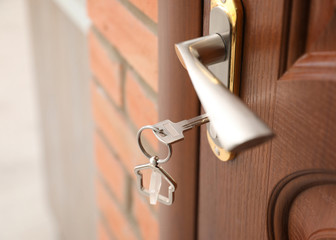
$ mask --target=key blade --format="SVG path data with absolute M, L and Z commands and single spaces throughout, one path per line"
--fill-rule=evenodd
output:
M 165 120 L 163 121 L 158 123 L 154 125 L 152 125 L 160 130 L 158 132 L 154 131 L 154 133 L 158 139 L 162 142 L 166 144 L 171 144 L 178 141 L 183 139 L 184 137 L 183 132 L 180 127 L 176 127 L 177 125 L 169 120 Z
M 184 120 L 177 123 L 175 123 L 169 120 L 165 120 L 154 125 L 152 125 L 160 130 L 158 132 L 154 131 L 154 133 L 158 139 L 162 142 L 166 144 L 171 144 L 181 140 L 185 138 L 183 132 L 191 129 L 195 127 L 206 123 L 210 121 L 209 120 L 206 114 L 201 115 L 188 120 Z
M 209 122 L 209 118 L 208 118 L 207 114 L 204 114 L 197 116 L 191 119 L 182 121 L 177 124 L 181 124 L 183 129 L 182 131 L 188 130 L 192 128 L 196 127 Z

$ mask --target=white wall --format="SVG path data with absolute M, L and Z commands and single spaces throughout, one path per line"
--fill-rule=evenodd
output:
M 25 0 L 1 0 L 0 5 L 0 240 L 56 240 L 57 230 L 55 226 L 47 200 L 45 190 L 45 182 L 41 152 L 40 135 L 35 83 L 32 70 L 32 60 L 26 11 Z
M 35 60 L 36 79 L 38 86 L 41 114 L 41 120 L 44 134 L 43 140 L 45 152 L 45 162 L 47 173 L 49 198 L 63 239 L 76 240 L 95 239 L 96 234 L 95 227 L 95 216 L 94 171 L 92 140 L 93 125 L 91 119 L 91 109 L 89 89 L 89 71 L 86 32 L 89 26 L 89 21 L 85 12 L 85 0 L 28 0 L 30 11 L 30 17 L 33 40 Z

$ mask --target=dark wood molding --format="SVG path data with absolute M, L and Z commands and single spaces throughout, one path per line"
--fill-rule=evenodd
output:
M 161 120 L 168 119 L 175 121 L 191 118 L 199 114 L 200 106 L 192 85 L 187 73 L 180 63 L 175 53 L 174 44 L 189 39 L 201 36 L 202 32 L 202 0 L 183 0 L 161 0 L 159 3 L 159 24 L 158 28 L 159 44 L 159 117 Z M 168 163 L 161 166 L 168 171 L 177 182 L 177 189 L 175 195 L 175 203 L 171 206 L 160 206 L 159 214 L 160 228 L 160 239 L 172 239 L 176 240 L 183 239 L 196 239 L 197 211 L 198 166 L 199 133 L 196 129 L 185 134 L 185 140 L 173 145 L 173 154 Z M 162 152 L 166 151 L 163 145 Z
M 335 0 L 325 0 L 322 5 L 318 0 L 298 0 L 294 1 L 290 0 L 285 0 L 284 5 L 282 29 L 281 49 L 279 75 L 280 76 L 288 71 L 297 60 L 306 54 L 314 52 L 328 52 L 336 50 L 336 42 L 334 41 L 336 34 L 336 28 L 334 27 L 336 22 L 336 13 L 335 15 L 336 4 Z
M 296 61 L 284 74 L 278 81 L 284 81 L 288 80 L 293 81 L 297 81 L 301 80 L 305 81 L 309 80 L 310 81 L 335 81 L 336 71 L 336 52 L 314 52 L 305 54 Z
M 288 231 L 289 239 L 294 240 L 308 239 L 309 240 L 336 240 L 336 184 L 325 184 L 310 188 L 300 194 L 294 201 L 291 208 L 288 221 Z
M 336 184 L 336 171 L 322 170 L 306 170 L 291 174 L 280 181 L 274 189 L 271 195 L 268 207 L 267 217 L 268 231 L 268 239 L 275 240 L 280 239 L 284 240 L 289 239 L 288 229 L 289 229 L 288 223 L 291 209 L 294 201 L 300 194 L 308 189 L 318 186 L 332 184 Z

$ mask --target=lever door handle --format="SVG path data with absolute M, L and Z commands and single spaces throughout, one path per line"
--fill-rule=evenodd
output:
M 180 43 L 175 45 L 177 54 L 181 62 L 188 72 L 196 92 L 203 106 L 209 117 L 210 121 L 214 127 L 224 148 L 228 151 L 240 151 L 263 142 L 273 135 L 272 132 L 265 123 L 261 120 L 236 96 L 228 90 L 226 86 L 211 73 L 206 66 L 224 61 L 226 56 L 225 45 L 220 34 L 213 34 L 208 36 L 198 38 Z
M 273 134 L 269 127 L 257 116 L 235 95 L 223 84 L 229 82 L 230 72 L 230 56 L 232 57 L 234 53 L 230 52 L 232 43 L 231 28 L 230 25 L 226 32 L 219 32 L 206 36 L 176 44 L 175 49 L 179 59 L 188 72 L 193 85 L 201 103 L 204 108 L 217 135 L 221 147 L 230 152 L 238 152 L 262 143 L 271 138 Z M 208 66 L 225 61 L 229 63 L 220 71 L 224 71 L 224 83 L 220 80 L 209 70 Z

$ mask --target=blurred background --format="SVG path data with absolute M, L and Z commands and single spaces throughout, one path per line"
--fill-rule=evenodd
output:
M 0 173 L 0 239 L 56 239 L 57 229 L 47 199 L 44 166 L 42 159 L 41 130 L 39 118 L 36 84 L 34 80 L 33 61 L 27 12 L 27 7 L 23 0 L 1 0 L 0 5 L 0 58 L 0 74 L 1 78 L 0 85 Z
M 0 73 L 1 77 L 0 98 L 1 123 L 0 166 L 0 239 L 95 239 L 96 233 L 93 173 L 94 169 L 93 157 L 91 107 L 89 100 L 89 73 L 86 34 L 89 25 L 85 1 L 68 1 L 2 0 L 0 4 Z
M 137 193 L 133 166 L 149 161 L 142 156 L 136 144 L 137 129 L 144 125 L 153 124 L 158 121 L 157 97 L 158 89 L 157 16 L 157 0 L 0 0 L 0 168 L 0 240 L 30 239 L 39 240 L 69 239 L 73 240 L 100 239 L 158 239 L 159 234 L 158 219 L 158 208 L 152 206 Z M 158 144 L 154 136 L 144 134 L 144 143 L 154 152 L 158 152 Z

